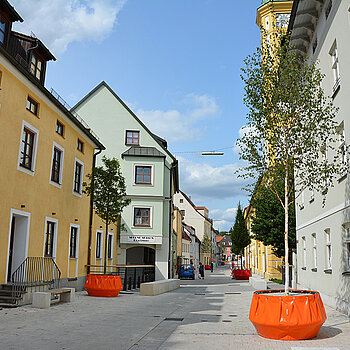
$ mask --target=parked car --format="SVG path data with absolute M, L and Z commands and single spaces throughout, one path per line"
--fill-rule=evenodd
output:
M 195 278 L 195 270 L 193 265 L 187 264 L 182 264 L 180 267 L 178 276 L 180 277 L 178 278 L 189 278 L 194 280 Z

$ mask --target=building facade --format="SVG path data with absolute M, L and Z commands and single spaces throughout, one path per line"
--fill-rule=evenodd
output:
M 120 161 L 121 169 L 126 181 L 127 195 L 131 200 L 131 204 L 125 208 L 122 214 L 122 223 L 125 229 L 121 231 L 118 237 L 118 263 L 125 264 L 155 265 L 155 280 L 164 279 L 171 277 L 173 268 L 172 247 L 173 224 L 172 220 L 173 214 L 172 198 L 178 187 L 178 180 L 177 159 L 168 151 L 166 141 L 153 134 L 138 118 L 106 83 L 102 82 L 83 98 L 74 108 L 97 132 L 104 136 L 104 142 L 107 148 L 105 154 L 109 157 L 115 157 Z
M 82 289 L 86 275 L 86 265 L 89 261 L 90 227 L 92 223 L 92 209 L 89 198 L 82 193 L 82 183 L 87 173 L 91 173 L 94 161 L 95 150 L 101 151 L 105 148 L 91 130 L 69 111 L 44 87 L 47 62 L 56 59 L 39 39 L 12 31 L 12 22 L 23 20 L 6 0 L 0 0 L 0 7 L 0 170 L 0 285 L 21 278 L 16 274 L 20 265 L 31 279 L 42 267 L 35 266 L 31 271 L 26 263 L 34 258 L 57 266 L 61 274 L 61 285 L 66 285 Z
M 297 235 L 297 280 L 300 287 L 321 291 L 324 303 L 350 314 L 350 212 L 349 189 L 349 175 L 347 171 L 335 180 L 334 187 L 329 187 L 325 205 L 322 205 L 322 194 L 307 190 L 298 198 L 296 209 Z M 350 54 L 349 38 L 350 34 L 350 0 L 329 0 L 321 2 L 310 0 L 302 0 L 294 2 L 290 26 L 291 42 L 300 55 L 319 62 L 319 67 L 325 76 L 322 85 L 326 95 L 330 97 L 339 109 L 337 117 L 339 139 L 336 144 L 342 156 L 340 161 L 344 162 L 348 168 L 348 146 L 350 142 L 350 104 L 349 100 L 350 92 L 350 68 L 348 61 Z

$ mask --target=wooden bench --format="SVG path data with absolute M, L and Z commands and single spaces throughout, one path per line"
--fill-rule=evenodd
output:
M 34 292 L 33 295 L 32 307 L 39 308 L 49 308 L 51 305 L 51 301 L 53 296 L 59 296 L 59 302 L 71 302 L 75 300 L 75 288 L 63 288 L 59 289 L 55 289 L 43 292 Z
M 168 292 L 172 290 L 176 289 L 180 287 L 180 280 L 178 279 L 169 279 L 165 280 L 155 281 L 153 282 L 141 283 L 140 288 L 140 294 L 146 296 L 153 296 Z

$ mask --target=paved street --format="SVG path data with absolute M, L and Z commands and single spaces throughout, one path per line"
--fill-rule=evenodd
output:
M 290 349 L 295 350 L 318 349 L 323 350 L 350 349 L 350 325 L 349 318 L 329 308 L 326 309 L 328 318 L 316 339 L 299 342 L 286 342 L 269 340 L 258 336 L 248 318 L 252 289 L 247 282 L 234 281 L 229 278 L 229 268 L 218 268 L 213 274 L 207 272 L 205 280 L 183 281 L 181 289 L 154 297 L 143 297 L 137 293 L 121 295 L 117 298 L 89 298 L 85 292 L 77 293 L 76 301 L 69 304 L 60 304 L 45 310 L 35 309 L 30 306 L 13 309 L 0 309 L 0 349 L 53 349 L 85 349 L 144 350 L 212 349 Z

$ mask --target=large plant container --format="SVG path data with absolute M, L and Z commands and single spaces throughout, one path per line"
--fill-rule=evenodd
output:
M 120 292 L 123 288 L 121 278 L 121 276 L 115 275 L 108 275 L 88 274 L 85 284 L 85 288 L 89 296 L 102 297 L 117 297 Z
M 233 274 L 236 280 L 249 280 L 249 276 L 250 277 L 252 276 L 251 271 L 251 269 L 234 269 L 233 272 Z
M 291 341 L 296 340 L 310 339 L 316 336 L 326 319 L 326 313 L 319 292 L 304 290 L 290 290 L 290 295 L 283 295 L 285 290 L 265 290 L 254 292 L 250 310 L 249 318 L 257 330 L 258 334 L 266 338 Z

